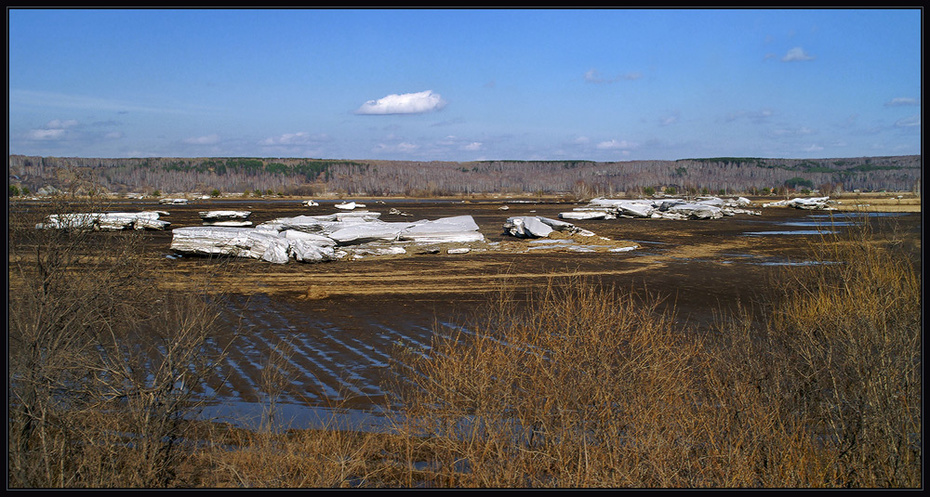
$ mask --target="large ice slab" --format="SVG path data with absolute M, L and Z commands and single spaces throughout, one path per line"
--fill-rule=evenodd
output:
M 399 233 L 399 240 L 421 243 L 466 243 L 484 241 L 484 236 L 480 232 L 477 224 L 471 215 L 463 215 L 437 219 L 432 221 L 419 221 L 410 225 Z
M 328 236 L 341 245 L 357 244 L 375 241 L 391 241 L 396 240 L 402 231 L 411 225 L 411 223 L 384 222 L 379 220 L 366 222 L 352 223 L 331 232 Z
M 177 228 L 171 232 L 173 236 L 170 248 L 177 252 L 200 255 L 226 255 L 258 259 L 279 264 L 287 263 L 293 256 L 297 261 L 311 262 L 329 260 L 334 257 L 333 244 L 298 235 L 289 237 L 276 231 L 264 229 L 205 226 Z
M 220 221 L 237 220 L 235 219 L 243 220 L 247 219 L 251 214 L 251 211 L 229 210 L 215 210 L 211 211 L 200 211 L 199 215 L 203 221 Z
M 37 229 L 66 229 L 89 230 L 104 230 L 147 229 L 162 230 L 169 226 L 170 222 L 158 219 L 165 212 L 159 211 L 143 211 L 139 212 L 76 213 L 54 214 L 47 216 L 44 222 L 36 225 Z
M 748 199 L 741 197 L 734 199 L 725 199 L 717 197 L 700 197 L 694 200 L 687 200 L 679 198 L 644 199 L 616 199 L 596 198 L 590 201 L 586 207 L 576 208 L 569 212 L 560 213 L 559 217 L 563 219 L 612 219 L 616 217 L 625 217 L 679 220 L 690 219 L 718 219 L 724 216 L 739 214 L 759 215 L 759 212 L 746 209 L 751 203 Z

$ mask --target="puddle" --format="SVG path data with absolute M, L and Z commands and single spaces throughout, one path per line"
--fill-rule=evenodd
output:
M 793 230 L 779 231 L 756 231 L 744 232 L 742 236 L 755 236 L 778 235 L 809 235 L 832 234 L 838 233 L 837 231 L 831 230 Z
M 764 266 L 803 266 L 826 265 L 841 264 L 841 262 L 833 261 L 786 261 L 775 261 L 753 262 L 753 264 Z
M 793 221 L 791 222 L 785 222 L 778 224 L 781 226 L 811 227 L 823 227 L 846 226 L 851 226 L 859 224 L 853 221 L 835 221 L 831 222 L 815 221 Z
M 370 432 L 384 432 L 390 429 L 390 420 L 386 413 L 379 409 L 367 410 L 322 407 L 278 402 L 275 406 L 275 413 L 272 421 L 274 426 L 282 430 L 293 428 L 300 429 L 349 429 Z M 253 430 L 262 429 L 262 423 L 267 421 L 267 405 L 257 402 L 246 402 L 231 400 L 227 400 L 205 406 L 201 412 L 200 418 L 229 424 L 236 427 Z
M 794 260 L 786 258 L 758 256 L 750 254 L 738 253 L 724 253 L 719 256 L 726 259 L 721 260 L 715 259 L 704 259 L 703 262 L 716 262 L 722 264 L 742 264 L 762 266 L 803 266 L 824 265 L 839 264 L 839 262 L 831 261 L 824 261 Z M 684 262 L 690 261 L 693 259 L 678 259 Z
M 812 214 L 808 217 L 824 219 L 837 218 L 862 218 L 863 216 L 874 217 L 890 217 L 905 216 L 912 213 L 902 212 L 869 212 L 865 213 L 857 212 L 839 212 L 841 213 L 825 214 Z

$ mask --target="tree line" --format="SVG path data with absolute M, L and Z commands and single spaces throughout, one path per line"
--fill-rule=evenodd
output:
M 80 158 L 10 155 L 9 160 L 9 183 L 20 191 L 38 192 L 49 186 L 59 190 L 150 194 L 154 192 L 271 192 L 294 195 L 318 195 L 326 193 L 357 195 L 462 195 L 486 193 L 519 193 L 597 195 L 638 194 L 647 188 L 659 189 L 671 187 L 684 192 L 736 193 L 762 191 L 819 190 L 829 192 L 858 190 L 869 191 L 911 191 L 919 189 L 922 167 L 922 155 L 818 159 L 741 158 L 731 157 L 603 162 L 578 160 L 541 161 L 495 160 L 461 162 L 451 161 L 342 160 L 295 158 Z

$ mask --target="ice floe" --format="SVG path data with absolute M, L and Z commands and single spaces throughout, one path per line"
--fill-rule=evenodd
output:
M 590 201 L 587 206 L 575 208 L 569 212 L 561 212 L 559 218 L 580 220 L 593 219 L 614 219 L 618 217 L 682 220 L 689 219 L 717 219 L 738 214 L 760 215 L 760 212 L 744 208 L 751 206 L 751 201 L 743 197 L 732 199 L 724 199 L 717 197 L 701 197 L 694 200 L 688 200 L 676 198 L 648 199 L 618 199 L 596 198 Z
M 204 225 L 234 227 L 243 227 L 250 226 L 254 223 L 246 219 L 251 215 L 251 211 L 218 210 L 213 211 L 200 211 L 199 215 L 203 221 Z
M 259 259 L 276 263 L 286 263 L 291 259 L 301 262 L 318 262 L 348 257 L 354 259 L 370 256 L 401 255 L 408 253 L 405 244 L 458 244 L 448 250 L 464 249 L 461 244 L 485 241 L 471 215 L 460 216 L 412 222 L 386 222 L 379 219 L 379 213 L 363 211 L 320 216 L 300 216 L 274 219 L 252 228 L 234 228 L 219 226 L 187 227 L 174 230 L 171 249 L 177 252 L 202 255 L 229 255 Z M 448 253 L 467 253 L 460 251 Z
M 106 230 L 111 231 L 129 229 L 138 229 L 162 230 L 169 226 L 170 222 L 158 219 L 162 215 L 168 215 L 162 211 L 144 211 L 142 212 L 73 213 L 48 215 L 43 222 L 36 225 L 37 229 L 63 229 L 86 230 Z
M 791 207 L 808 210 L 835 210 L 835 207 L 831 207 L 832 202 L 829 197 L 811 197 L 807 198 L 803 197 L 799 197 L 791 199 L 773 202 L 763 204 L 762 207 Z
M 334 205 L 335 208 L 343 210 L 353 210 L 357 208 L 365 208 L 367 205 L 359 203 L 352 201 L 348 202 L 344 202 Z

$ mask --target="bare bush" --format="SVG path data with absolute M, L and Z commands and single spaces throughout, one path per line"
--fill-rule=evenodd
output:
M 828 235 L 811 249 L 820 265 L 799 269 L 787 277 L 772 318 L 772 333 L 792 360 L 785 371 L 794 397 L 794 408 L 802 414 L 824 447 L 835 454 L 834 468 L 836 481 L 842 484 L 865 487 L 912 487 L 921 485 L 920 463 L 921 459 L 921 277 L 913 262 L 895 248 L 895 240 L 883 240 L 875 236 L 867 216 L 863 215 L 857 224 L 845 234 Z
M 13 487 L 154 487 L 172 485 L 175 470 L 184 454 L 177 447 L 185 439 L 186 417 L 197 408 L 193 390 L 218 358 L 204 347 L 212 332 L 216 311 L 201 295 L 160 293 L 144 255 L 143 232 L 99 232 L 79 230 L 35 229 L 36 222 L 49 213 L 98 212 L 106 208 L 92 201 L 62 201 L 28 212 L 14 213 L 11 218 L 10 241 L 9 357 L 8 368 L 10 453 L 9 482 Z
M 682 482 L 673 470 L 685 455 L 680 437 L 689 407 L 688 392 L 696 376 L 690 368 L 699 344 L 673 325 L 672 316 L 657 312 L 658 301 L 574 281 L 564 285 L 551 285 L 547 291 L 524 302 L 503 297 L 491 311 L 487 322 L 475 324 L 457 333 L 439 337 L 428 351 L 409 351 L 416 371 L 404 389 L 404 407 L 412 442 L 429 448 L 431 461 L 409 479 L 439 486 L 511 487 L 539 486 L 667 486 Z
M 775 290 L 752 312 L 745 304 L 721 318 L 715 331 L 689 331 L 661 312 L 654 297 L 639 298 L 575 279 L 524 301 L 504 292 L 482 321 L 449 333 L 438 328 L 435 342 L 426 349 L 406 349 L 399 384 L 403 416 L 397 426 L 404 445 L 394 454 L 405 471 L 399 478 L 403 486 L 478 487 L 920 487 L 921 477 L 920 276 L 907 253 L 896 249 L 899 241 L 879 239 L 864 221 L 847 235 L 828 237 L 810 246 L 815 264 L 791 267 L 770 283 Z

